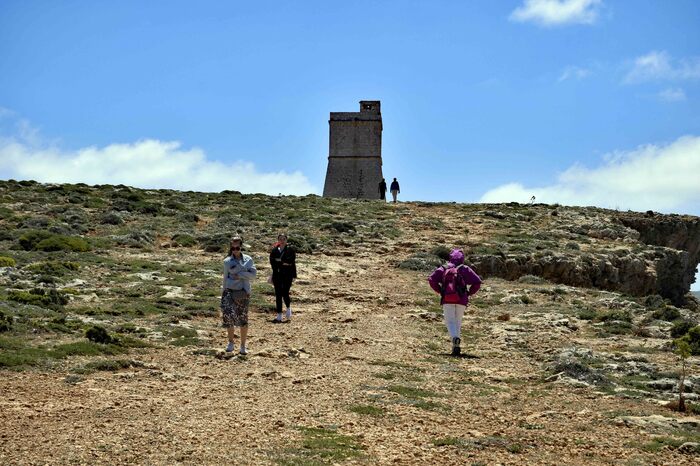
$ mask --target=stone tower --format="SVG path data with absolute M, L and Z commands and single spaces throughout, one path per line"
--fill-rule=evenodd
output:
M 329 122 L 330 129 L 328 166 L 325 181 L 323 197 L 331 197 L 369 199 L 379 199 L 378 186 L 383 177 L 382 172 L 381 146 L 382 134 L 382 121 L 380 109 L 380 101 L 360 101 L 360 112 L 331 112 Z

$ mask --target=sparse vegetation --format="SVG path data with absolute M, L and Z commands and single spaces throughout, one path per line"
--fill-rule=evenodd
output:
M 96 388 L 123 386 L 129 390 L 111 392 L 98 414 L 114 422 L 113 407 L 132 399 L 158 420 L 185 396 L 191 409 L 202 413 L 222 399 L 223 389 L 243 396 L 237 402 L 274 403 L 271 442 L 263 448 L 266 461 L 281 464 L 367 463 L 363 443 L 376 440 L 377 429 L 398 426 L 386 434 L 389 440 L 402 428 L 430 417 L 430 439 L 419 447 L 440 450 L 446 461 L 482 461 L 497 449 L 500 456 L 525 463 L 533 460 L 532 433 L 558 446 L 560 428 L 568 434 L 582 425 L 563 426 L 547 415 L 530 419 L 525 411 L 570 401 L 573 393 L 586 410 L 607 409 L 624 396 L 626 415 L 658 414 L 658 401 L 673 398 L 684 367 L 669 366 L 671 336 L 700 351 L 700 336 L 691 302 L 685 307 L 668 297 L 621 294 L 605 274 L 610 267 L 622 275 L 630 264 L 658 265 L 671 248 L 643 244 L 616 227 L 598 235 L 595 224 L 607 225 L 608 210 L 512 204 L 485 207 L 480 205 L 359 202 L 317 197 L 246 195 L 237 192 L 191 193 L 106 186 L 46 185 L 0 181 L 0 369 L 26 372 L 8 375 L 3 389 L 22 379 L 61 384 L 61 390 L 106 400 Z M 252 353 L 247 359 L 224 353 L 225 335 L 218 321 L 222 259 L 232 234 L 244 236 L 246 254 L 252 255 L 259 269 L 250 305 Z M 450 346 L 437 297 L 425 284 L 426 274 L 447 261 L 451 248 L 464 247 L 470 264 L 486 279 L 481 291 L 471 300 L 462 329 L 464 359 L 445 357 Z M 279 231 L 286 231 L 298 253 L 299 277 L 292 290 L 296 323 L 274 327 L 267 322 L 274 307 L 274 290 L 265 280 L 269 272 L 268 252 Z M 500 419 L 511 419 L 523 437 L 489 436 L 495 416 L 473 430 L 486 433 L 470 438 L 470 430 L 451 430 L 462 416 L 478 425 L 484 408 Z M 621 451 L 632 448 L 647 462 L 664 462 L 665 457 L 632 441 L 647 438 L 629 428 L 623 442 L 613 437 L 610 443 Z M 302 394 L 315 409 L 291 415 L 281 398 L 287 392 L 291 399 Z M 122 454 L 97 443 L 95 460 L 128 461 Z M 695 391 L 695 358 L 686 359 L 685 385 Z M 582 445 L 593 445 L 601 438 L 592 426 L 581 438 Z M 142 402 L 135 386 L 147 397 L 165 387 L 173 392 Z M 193 390 L 209 386 L 224 373 L 222 391 Z M 186 462 L 191 458 L 181 451 L 161 461 Z M 658 452 L 676 448 L 671 441 L 659 440 Z M 56 420 L 36 412 L 29 422 Z M 697 412 L 697 405 L 684 399 L 686 412 Z M 343 389 L 343 396 L 328 396 L 327 391 Z M 690 439 L 670 431 L 667 438 Z M 560 357 L 573 341 L 578 347 Z M 509 405 L 519 403 L 515 419 Z M 303 422 L 316 427 L 297 427 L 293 422 Z M 320 327 L 328 334 L 310 335 Z M 349 435 L 367 431 L 367 437 Z

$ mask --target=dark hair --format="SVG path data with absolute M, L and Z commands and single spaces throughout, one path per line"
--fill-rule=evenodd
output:
M 243 245 L 243 241 L 241 237 L 239 236 L 235 236 L 231 238 L 229 246 L 228 257 L 232 257 L 233 255 L 233 251 L 231 247 L 232 243 L 237 242 L 240 246 L 242 251 Z
M 284 232 L 280 232 L 277 236 L 278 241 L 280 237 L 280 236 L 284 236 L 285 239 L 288 240 L 288 235 Z

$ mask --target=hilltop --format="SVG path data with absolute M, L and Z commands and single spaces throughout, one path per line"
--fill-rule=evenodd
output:
M 695 464 L 700 453 L 700 414 L 675 412 L 664 405 L 677 398 L 679 363 L 670 343 L 698 325 L 698 302 L 687 292 L 700 258 L 700 223 L 697 217 L 549 205 L 425 203 L 388 203 L 305 197 L 143 190 L 122 186 L 51 185 L 3 180 L 0 184 L 0 452 L 1 463 L 70 463 L 401 464 L 435 462 L 441 464 Z M 246 357 L 222 354 L 226 339 L 218 318 L 222 263 L 229 238 L 238 233 L 259 268 L 250 311 L 250 354 Z M 463 327 L 465 358 L 452 358 L 437 299 L 424 280 L 452 246 L 462 247 L 485 284 L 471 305 Z M 299 278 L 292 289 L 294 317 L 290 324 L 272 325 L 274 297 L 268 278 L 267 251 L 279 231 L 286 231 L 298 252 Z M 699 358 L 692 355 L 685 387 L 690 404 L 700 396 Z

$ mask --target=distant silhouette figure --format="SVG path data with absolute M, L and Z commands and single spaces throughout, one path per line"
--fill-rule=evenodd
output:
M 535 201 L 536 197 L 533 195 L 530 199 L 530 204 L 533 204 Z
M 379 188 L 380 200 L 385 200 L 386 198 L 385 194 L 386 194 L 387 189 L 387 185 L 385 180 L 383 177 L 382 180 L 379 184 Z
M 397 178 L 394 177 L 392 182 L 390 186 L 390 191 L 392 195 L 393 199 L 393 202 L 396 203 L 397 201 L 397 196 L 400 191 L 399 182 L 398 184 Z

